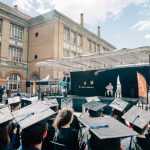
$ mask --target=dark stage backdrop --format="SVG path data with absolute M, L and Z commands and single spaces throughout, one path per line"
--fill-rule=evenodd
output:
M 92 79 L 94 83 L 93 87 L 94 87 L 93 89 L 87 88 L 87 91 L 85 88 L 83 92 L 86 92 L 86 97 L 87 96 L 105 96 L 106 89 L 105 88 L 109 83 L 110 82 L 112 83 L 114 90 L 113 90 L 115 94 L 117 83 L 117 77 L 119 74 L 122 91 L 122 96 L 125 97 L 129 97 L 131 98 L 138 97 L 138 89 L 136 72 L 138 72 L 142 74 L 146 79 L 147 83 L 150 83 L 150 77 L 149 68 L 148 66 L 144 66 L 142 67 L 131 67 L 114 69 L 108 70 L 104 70 L 100 71 L 100 70 L 85 71 L 75 72 L 71 72 L 71 89 L 72 95 L 76 95 L 85 96 L 85 95 L 82 95 L 81 87 L 83 86 L 84 82 L 87 82 L 87 86 L 89 86 L 91 80 L 92 82 Z M 92 91 L 92 95 L 91 94 L 89 91 L 94 89 L 94 95 Z

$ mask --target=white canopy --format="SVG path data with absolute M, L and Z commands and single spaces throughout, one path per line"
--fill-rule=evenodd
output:
M 54 81 L 56 80 L 52 79 L 52 76 L 51 78 L 48 74 L 45 78 L 37 81 L 35 82 L 45 82 Z
M 141 47 L 133 49 L 126 49 L 126 48 L 109 52 L 101 53 L 95 53 L 88 55 L 83 55 L 76 57 L 69 57 L 58 59 L 52 60 L 50 59 L 43 61 L 37 63 L 37 66 L 42 67 L 47 67 L 65 71 L 81 71 L 90 70 L 107 69 L 123 67 L 132 66 L 142 66 L 149 65 L 149 61 L 150 47 L 148 46 L 144 46 L 146 47 Z

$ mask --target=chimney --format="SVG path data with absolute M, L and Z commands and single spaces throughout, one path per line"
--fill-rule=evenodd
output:
M 98 36 L 100 39 L 100 26 L 98 26 Z
M 14 9 L 17 10 L 18 10 L 18 5 L 14 5 Z
M 84 16 L 82 12 L 81 14 L 80 17 L 80 23 L 83 28 L 84 19 Z

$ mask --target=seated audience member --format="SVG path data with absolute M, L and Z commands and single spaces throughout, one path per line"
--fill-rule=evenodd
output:
M 126 124 L 124 119 L 122 117 L 124 113 L 125 115 L 125 111 L 121 112 L 117 110 L 112 108 L 112 112 L 111 116 L 113 117 L 124 124 Z
M 47 136 L 44 140 L 42 146 L 42 150 L 49 150 L 53 149 L 53 144 L 49 141 L 53 141 L 53 140 L 55 133 L 55 128 L 53 127 L 53 123 L 58 113 L 56 111 L 56 114 L 55 114 L 51 117 L 48 119 L 48 129 Z M 76 116 L 74 115 L 72 123 L 71 122 L 70 127 L 76 129 L 78 133 L 80 129 L 80 127 L 79 122 Z
M 20 127 L 22 131 L 21 133 L 22 149 L 23 150 L 41 150 L 42 144 L 42 143 L 44 139 L 47 135 L 47 118 L 55 113 L 49 108 L 50 107 L 46 105 L 41 101 L 38 102 L 34 103 L 12 113 L 13 115 L 13 116 Z
M 91 150 L 120 150 L 120 138 L 108 139 L 99 139 L 96 135 L 91 132 L 90 135 L 91 133 L 90 146 L 91 146 Z M 99 105 L 97 105 L 92 108 L 93 107 L 89 108 L 89 113 L 90 117 L 104 117 L 103 114 L 103 107 L 104 107 L 106 106 L 101 104 L 103 103 L 99 103 Z
M 78 133 L 77 129 L 71 128 L 71 124 L 73 120 L 73 109 L 69 107 L 65 107 L 67 108 L 64 108 L 58 112 L 58 114 L 55 119 L 53 125 L 56 130 L 55 134 L 54 139 L 53 141 L 59 143 L 59 144 L 63 144 L 70 150 L 70 149 L 73 150 L 79 150 Z
M 12 144 L 13 149 L 18 149 L 20 145 L 20 135 L 19 131 L 20 133 L 19 129 L 20 130 L 18 125 L 14 123 L 11 124 L 10 137 L 12 142 L 14 130 L 16 130 L 15 140 Z M 21 108 L 21 104 L 20 97 L 18 96 L 17 97 L 9 98 L 8 99 L 8 103 L 10 107 L 11 111 L 12 112 L 13 112 L 20 109 Z
M 102 125 L 103 126 L 102 124 L 108 123 L 109 124 L 108 126 L 112 124 L 106 121 L 106 120 L 110 118 L 111 117 L 102 117 L 100 118 L 92 116 L 94 117 L 89 116 L 86 112 L 85 114 L 83 114 L 80 118 L 80 120 L 82 120 L 82 122 L 85 126 L 88 125 L 88 129 L 90 125 L 91 126 L 95 127 L 95 133 L 96 131 L 97 129 L 97 134 L 88 130 L 83 129 L 87 132 L 84 132 L 85 137 L 84 138 L 84 139 L 87 144 L 88 148 L 90 148 L 90 150 L 120 150 L 120 140 L 119 136 L 118 138 L 113 138 L 113 134 L 115 135 L 116 134 L 114 130 L 114 133 L 108 133 L 107 128 L 107 127 L 105 128 L 104 126 L 105 130 L 104 129 L 100 129 L 102 131 L 99 131 L 100 126 Z M 97 122 L 98 121 L 97 119 L 103 120 L 103 118 L 106 118 L 104 122 L 103 123 L 99 125 Z M 108 135 L 110 135 L 110 138 L 104 138 L 107 132 Z M 103 135 L 102 138 L 98 138 L 101 136 L 99 135 Z M 81 118 L 84 118 L 83 121 Z M 93 120 L 93 122 L 90 121 Z M 85 124 L 83 123 L 86 122 Z
M 113 87 L 111 83 L 110 83 L 104 88 L 108 91 L 106 91 L 107 96 L 109 96 L 113 97 Z
M 80 126 L 77 116 L 73 115 L 73 120 L 71 124 L 70 123 L 71 128 L 73 128 L 77 130 L 79 133 L 80 127 Z
M 100 109 L 95 111 L 90 109 L 89 108 L 89 112 L 88 110 L 90 116 L 93 117 L 103 117 L 103 108 Z
M 138 137 L 137 135 L 137 143 L 142 149 L 143 150 L 149 150 L 150 148 L 150 123 L 147 125 L 146 126 L 143 131 Z
M 10 133 L 10 121 L 13 117 L 11 115 L 10 111 L 8 107 L 4 107 L 6 108 L 0 108 L 0 150 L 9 150 L 10 142 L 9 131 Z
M 93 101 L 86 103 L 81 106 L 86 110 L 88 110 L 89 115 L 92 117 L 103 117 L 104 106 L 105 108 L 107 105 L 98 101 Z
M 122 147 L 125 147 L 125 150 L 128 149 L 135 149 L 140 146 L 142 149 L 143 150 L 149 150 L 150 145 L 148 146 L 147 147 L 148 141 L 149 140 L 147 140 L 145 135 L 147 135 L 146 133 L 148 130 L 149 126 L 147 120 L 148 122 L 148 116 L 150 116 L 150 112 L 148 111 L 146 111 L 136 106 L 133 106 L 132 108 L 125 113 L 122 117 L 124 119 L 128 126 L 138 133 L 137 137 L 134 136 L 131 140 L 131 138 L 126 138 L 121 140 Z M 144 142 L 144 147 L 142 147 L 143 145 Z M 130 144 L 131 142 L 133 144 Z M 129 146 L 130 145 L 130 148 Z
M 11 111 L 12 112 L 17 110 L 21 108 L 21 101 L 19 96 L 16 96 L 18 97 L 8 98 L 8 103 L 10 107 Z
M 43 120 L 33 125 L 22 130 L 21 136 L 22 140 L 22 150 L 41 150 L 42 144 L 42 143 L 44 139 L 47 135 L 47 128 L 48 130 L 47 124 L 47 120 Z

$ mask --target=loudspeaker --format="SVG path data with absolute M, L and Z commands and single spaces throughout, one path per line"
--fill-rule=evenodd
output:
M 30 87 L 31 86 L 31 82 L 30 81 L 26 81 L 26 87 Z

